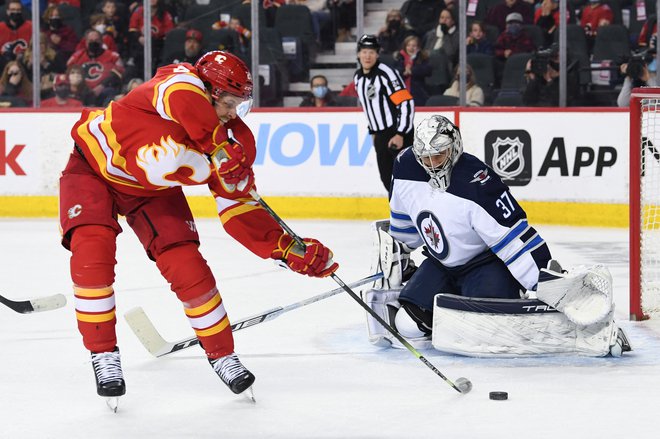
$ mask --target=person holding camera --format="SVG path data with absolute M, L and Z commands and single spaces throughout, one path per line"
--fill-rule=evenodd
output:
M 655 54 L 647 52 L 643 55 L 634 56 L 628 63 L 621 64 L 620 71 L 625 77 L 622 87 L 617 98 L 617 105 L 620 107 L 628 107 L 629 105 L 632 89 L 637 87 L 648 86 L 657 86 L 655 59 L 653 58 L 650 59 L 650 64 L 646 62 L 651 56 L 655 58 Z
M 525 72 L 525 77 L 527 82 L 523 95 L 523 103 L 525 106 L 548 107 L 555 107 L 559 106 L 559 79 L 560 75 L 559 54 L 558 46 L 554 43 L 550 49 L 537 51 L 532 58 L 528 61 Z M 568 65 L 567 68 L 568 75 L 567 80 L 567 105 L 570 105 L 571 101 L 579 94 L 576 72 L 573 68 L 577 63 L 567 60 Z

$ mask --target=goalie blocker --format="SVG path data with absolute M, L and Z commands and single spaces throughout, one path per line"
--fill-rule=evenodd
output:
M 434 300 L 432 337 L 423 333 L 397 300 L 400 290 L 385 290 L 371 289 L 365 293 L 365 302 L 385 320 L 418 349 L 434 348 L 447 353 L 477 357 L 507 357 L 565 355 L 577 355 L 599 357 L 610 354 L 617 357 L 631 348 L 625 334 L 616 324 L 613 317 L 613 309 L 600 321 L 587 325 L 578 325 L 568 319 L 566 315 L 538 299 L 494 299 L 470 298 L 449 294 L 437 294 Z M 401 344 L 372 318 L 367 315 L 367 328 L 369 341 L 376 346 L 402 348 Z

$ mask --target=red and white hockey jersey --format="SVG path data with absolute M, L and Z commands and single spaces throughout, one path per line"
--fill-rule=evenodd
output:
M 241 144 L 252 165 L 256 156 L 255 138 L 248 126 L 238 117 L 224 125 L 220 123 L 202 82 L 193 66 L 185 63 L 161 67 L 151 80 L 143 84 L 118 101 L 114 101 L 104 110 L 85 109 L 72 130 L 72 136 L 91 166 L 107 183 L 120 192 L 140 196 L 158 196 L 173 190 L 178 186 L 207 184 L 214 195 L 221 221 L 227 232 L 249 249 L 262 258 L 269 258 L 283 230 L 253 198 L 240 198 L 224 189 L 207 155 L 224 143 L 235 141 Z

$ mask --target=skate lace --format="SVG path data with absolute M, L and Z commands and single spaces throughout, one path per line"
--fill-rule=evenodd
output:
M 227 385 L 235 379 L 247 371 L 247 370 L 241 363 L 236 354 L 231 354 L 221 358 L 212 363 L 214 370 Z
M 121 367 L 120 356 L 119 352 L 103 352 L 101 353 L 92 353 L 91 360 L 99 383 L 103 384 L 109 382 L 123 380 L 123 373 Z

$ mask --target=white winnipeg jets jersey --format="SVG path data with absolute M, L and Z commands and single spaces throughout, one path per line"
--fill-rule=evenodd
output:
M 540 268 L 545 268 L 550 257 L 550 252 L 545 242 L 528 222 L 525 213 L 496 173 L 479 159 L 464 152 L 452 170 L 449 188 L 444 192 L 430 187 L 428 174 L 417 162 L 410 147 L 399 154 L 394 165 L 390 202 L 390 235 L 413 248 L 425 246 L 429 254 L 449 269 L 459 269 L 474 260 L 478 260 L 487 252 L 492 252 L 502 260 L 519 283 L 528 289 L 535 289 Z

